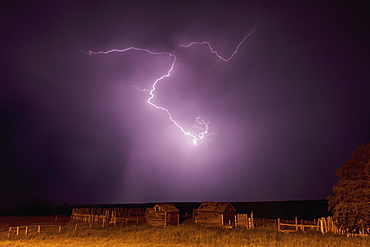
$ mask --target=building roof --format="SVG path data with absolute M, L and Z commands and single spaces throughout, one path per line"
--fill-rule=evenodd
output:
M 173 204 L 167 203 L 159 203 L 154 206 L 154 207 L 158 206 L 159 207 L 162 209 L 166 212 L 179 212 L 179 211 Z
M 199 211 L 210 212 L 216 212 L 221 213 L 225 212 L 226 208 L 230 205 L 233 210 L 236 211 L 234 207 L 233 207 L 231 203 L 227 202 L 206 202 L 208 201 L 204 202 L 199 206 L 197 210 Z

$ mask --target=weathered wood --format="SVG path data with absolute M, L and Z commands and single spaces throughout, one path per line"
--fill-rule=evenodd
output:
M 119 221 L 118 218 L 123 219 L 129 219 L 126 221 L 134 221 L 130 218 L 134 218 L 136 223 L 145 221 L 145 209 L 141 208 L 75 208 L 72 210 L 72 214 L 70 218 L 70 222 L 84 222 L 90 224 L 95 223 L 99 223 L 103 227 L 109 224 L 116 226 Z M 120 220 L 121 223 L 126 220 Z M 143 219 L 138 219 L 141 217 Z
M 27 236 L 28 235 L 32 232 L 41 233 L 41 229 L 44 231 L 54 231 L 60 233 L 61 233 L 62 227 L 63 226 L 57 225 L 38 225 L 34 226 L 23 226 L 9 227 L 8 234 L 8 238 L 9 238 L 11 234 L 16 234 L 14 235 L 18 236 L 22 233 L 23 233 Z
M 250 216 L 251 222 L 250 220 L 251 224 L 251 227 L 249 228 L 254 228 L 254 219 L 253 210 L 251 213 L 251 218 Z
M 155 206 L 151 208 L 147 208 L 146 212 L 146 216 L 147 222 L 149 225 L 158 226 L 165 226 L 172 225 L 177 226 L 179 223 L 179 211 L 176 207 L 171 204 L 156 204 Z
M 306 224 L 305 225 L 303 220 L 301 220 L 301 224 L 298 224 L 298 220 L 296 216 L 293 223 L 283 223 L 280 218 L 278 218 L 277 223 L 277 230 L 280 232 L 288 233 L 290 232 L 305 231 L 307 227 L 308 228 L 319 230 L 320 228 L 320 226 L 318 225 L 314 225 Z M 286 226 L 283 230 L 282 226 Z M 288 226 L 288 230 L 287 228 Z
M 298 231 L 298 220 L 296 216 L 295 219 L 295 223 L 296 227 L 295 225 L 296 231 Z
M 235 214 L 236 210 L 230 203 L 222 202 L 203 202 L 198 208 L 195 212 L 194 218 L 194 222 L 205 225 L 210 226 L 235 226 Z
M 254 228 L 254 225 L 253 214 L 252 211 L 250 216 L 249 218 L 247 214 L 236 214 L 235 217 L 235 226 L 244 227 L 250 229 Z

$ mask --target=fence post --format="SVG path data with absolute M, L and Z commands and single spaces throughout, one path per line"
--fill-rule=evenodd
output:
M 27 237 L 28 230 L 28 226 L 26 226 L 25 229 L 25 234 Z
M 59 226 L 58 231 L 58 233 L 61 233 L 62 226 Z
M 37 232 L 40 233 L 41 233 L 41 226 L 39 224 Z
M 295 218 L 295 228 L 297 232 L 298 230 L 298 220 L 296 216 Z
M 254 220 L 253 211 L 251 211 L 251 216 L 250 214 L 251 218 L 251 227 L 253 230 L 254 226 Z
M 70 219 L 70 223 L 71 222 L 73 221 L 74 213 L 74 209 L 73 207 Z
M 277 219 L 277 224 L 278 232 L 280 232 L 281 231 L 280 226 L 280 218 Z
M 17 228 L 16 234 L 18 237 L 19 233 L 19 225 Z

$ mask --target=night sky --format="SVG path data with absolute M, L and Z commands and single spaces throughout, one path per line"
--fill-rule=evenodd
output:
M 109 1 L 4 1 L 0 2 L 1 52 L 0 115 L 0 207 L 10 207 L 38 199 L 55 204 L 88 204 L 217 201 L 272 201 L 326 199 L 337 179 L 335 171 L 343 165 L 358 145 L 370 143 L 369 1 Z M 194 145 L 191 137 L 184 135 L 169 119 L 166 113 L 148 104 L 149 93 L 135 88 L 150 90 L 154 81 L 168 72 L 173 61 L 169 51 L 177 59 L 171 75 L 158 82 L 153 102 L 168 109 L 176 120 L 188 131 L 192 131 L 198 112 L 208 124 L 213 134 Z M 251 31 L 230 62 L 218 61 L 207 45 L 179 46 L 207 40 L 224 59 L 230 57 L 238 45 Z M 111 49 L 124 49 L 133 46 L 165 54 L 159 55 L 134 50 L 118 53 L 89 55 L 87 51 L 107 51 Z

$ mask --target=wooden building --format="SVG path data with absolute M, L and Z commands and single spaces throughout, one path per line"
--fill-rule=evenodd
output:
M 194 212 L 194 219 L 195 223 L 199 224 L 203 224 L 209 226 L 235 226 L 235 216 L 236 210 L 231 203 L 225 202 L 203 202 Z
M 146 216 L 147 222 L 149 225 L 156 226 L 166 226 L 170 225 L 177 226 L 179 223 L 179 211 L 173 204 L 165 203 L 159 203 L 150 208 L 147 208 L 146 212 Z

